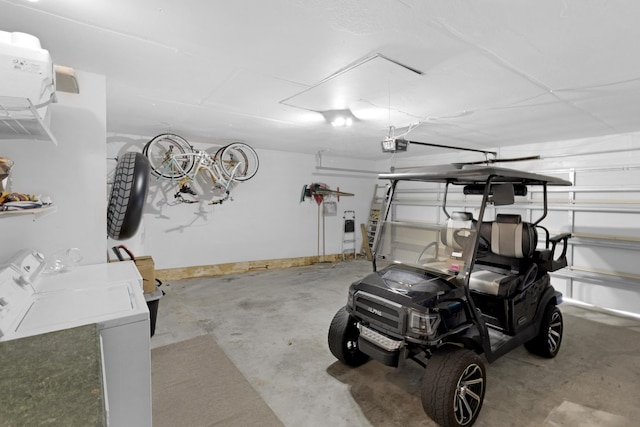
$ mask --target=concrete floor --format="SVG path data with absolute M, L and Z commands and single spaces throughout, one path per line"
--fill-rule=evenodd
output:
M 336 361 L 328 350 L 327 337 L 328 326 L 335 312 L 345 304 L 349 284 L 371 272 L 370 262 L 360 260 L 280 270 L 265 270 L 223 277 L 186 279 L 163 284 L 166 294 L 160 301 L 155 335 L 151 341 L 153 348 L 209 333 L 286 426 L 431 426 L 435 425 L 423 412 L 420 401 L 420 380 L 423 369 L 412 361 L 401 361 L 400 368 L 389 368 L 373 360 L 358 368 L 349 368 Z M 636 426 L 640 417 L 640 321 L 563 303 L 561 307 L 565 322 L 564 338 L 559 355 L 551 360 L 531 355 L 522 346 L 487 367 L 487 388 L 483 408 L 475 426 Z

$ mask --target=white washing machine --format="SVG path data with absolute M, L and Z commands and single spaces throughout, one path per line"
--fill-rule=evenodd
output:
M 151 426 L 151 395 L 149 311 L 142 291 L 142 279 L 134 263 L 130 261 L 77 267 L 69 271 L 47 275 L 41 274 L 45 261 L 39 253 L 24 250 L 0 270 L 0 341 L 4 341 L 96 323 L 101 336 L 109 426 Z

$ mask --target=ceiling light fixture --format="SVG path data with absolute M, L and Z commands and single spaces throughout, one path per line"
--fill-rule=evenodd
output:
M 351 126 L 357 119 L 349 109 L 341 109 L 337 110 L 329 110 L 321 112 L 325 118 L 326 121 L 335 127 L 346 127 Z
M 353 121 L 351 117 L 347 117 L 337 116 L 331 123 L 334 127 L 351 126 L 353 122 Z

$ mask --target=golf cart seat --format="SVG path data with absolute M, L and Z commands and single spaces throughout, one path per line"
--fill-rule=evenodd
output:
M 448 273 L 458 273 L 462 264 L 456 260 L 461 260 L 461 251 L 465 250 L 465 247 L 472 234 L 472 229 L 476 222 L 470 212 L 452 212 L 440 230 L 440 243 L 445 246 L 438 249 L 438 242 L 433 242 L 426 246 L 418 257 L 418 262 L 421 262 L 423 255 L 431 249 L 436 248 L 436 252 L 444 252 L 444 260 L 441 253 L 438 260 L 438 254 L 433 258 L 421 263 L 423 267 L 426 267 Z
M 553 237 L 550 237 L 549 232 L 545 227 L 538 225 L 537 227 L 543 230 L 545 237 L 545 249 L 537 250 L 535 254 L 536 262 L 539 267 L 541 272 L 551 272 L 556 271 L 565 267 L 568 265 L 567 258 L 568 240 L 573 235 L 570 233 L 562 233 Z M 556 254 L 556 249 L 558 248 L 558 244 L 561 244 L 562 249 L 559 254 Z
M 468 236 L 454 235 L 455 232 L 461 229 L 470 229 L 474 226 L 475 222 L 473 219 L 472 213 L 468 212 L 452 212 L 447 222 L 446 229 L 441 234 L 441 239 L 443 244 L 452 248 L 455 250 L 462 250 L 465 243 L 464 237 L 470 237 L 470 232 Z
M 530 284 L 534 282 L 538 272 L 538 267 L 534 259 L 537 243 L 537 235 L 536 228 L 532 224 L 521 221 L 520 215 L 498 214 L 495 221 L 481 224 L 480 233 L 484 241 L 489 243 L 491 251 L 476 261 L 476 267 L 470 276 L 469 285 L 470 289 L 481 293 L 499 297 L 508 297 L 527 288 Z

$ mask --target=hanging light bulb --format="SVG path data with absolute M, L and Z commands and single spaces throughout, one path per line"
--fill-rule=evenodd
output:
M 339 116 L 335 118 L 331 123 L 334 127 L 340 127 L 345 126 L 345 118 L 341 116 Z

